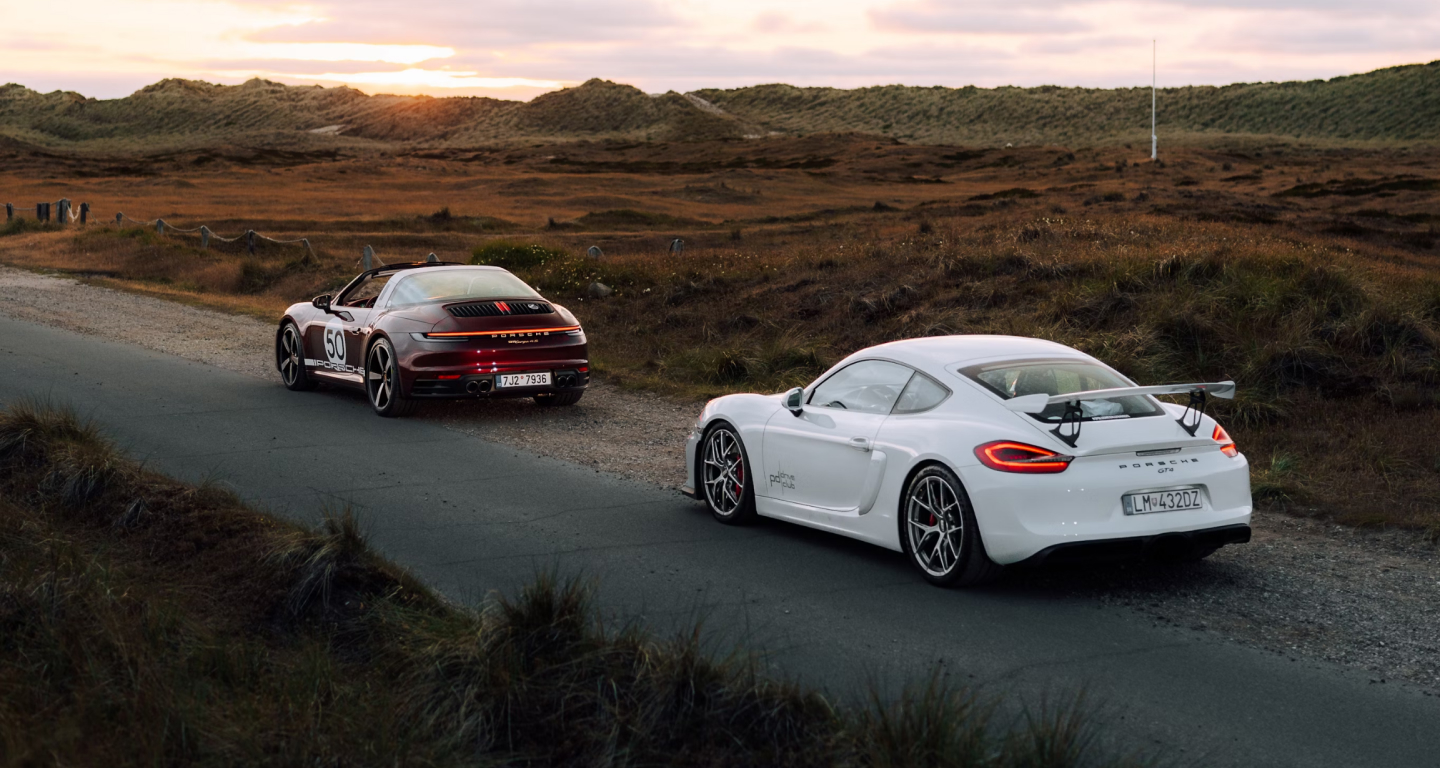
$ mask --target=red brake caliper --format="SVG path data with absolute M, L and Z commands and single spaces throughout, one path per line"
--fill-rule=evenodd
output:
M 737 455 L 736 458 L 737 462 L 736 471 L 736 486 L 735 491 L 737 496 L 743 493 L 744 471 L 743 458 Z

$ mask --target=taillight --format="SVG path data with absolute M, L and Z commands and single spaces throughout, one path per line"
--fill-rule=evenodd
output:
M 1059 454 L 1036 446 L 1010 441 L 995 441 L 975 447 L 974 453 L 984 466 L 1000 471 L 1018 473 L 1047 474 L 1064 472 L 1074 457 Z
M 1221 444 L 1221 452 L 1228 457 L 1234 457 L 1238 455 L 1238 450 L 1233 440 L 1223 428 L 1217 423 L 1212 434 L 1212 439 Z

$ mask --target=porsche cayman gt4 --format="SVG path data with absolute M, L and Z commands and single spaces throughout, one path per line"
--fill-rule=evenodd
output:
M 776 395 L 736 394 L 708 402 L 687 442 L 688 494 L 705 501 L 718 521 L 737 524 L 759 514 L 849 536 L 904 553 L 926 579 L 940 585 L 982 583 L 1012 564 L 1144 556 L 1199 560 L 1224 545 L 1249 541 L 1252 504 L 1247 460 L 1220 424 L 1204 412 L 1208 397 L 1233 398 L 1234 382 L 1140 386 L 1094 358 L 1066 346 L 1037 339 L 996 336 L 952 336 L 898 341 L 853 353 L 807 387 Z M 1157 394 L 1189 398 L 1184 405 L 1160 401 Z
M 302 391 L 323 383 L 364 389 L 375 412 L 383 416 L 402 416 L 424 399 L 530 397 L 541 405 L 568 406 L 580 400 L 589 380 L 587 341 L 579 322 L 567 309 L 548 300 L 510 272 L 496 267 L 423 262 L 385 266 L 363 272 L 338 292 L 288 307 L 276 332 L 276 364 L 286 387 Z

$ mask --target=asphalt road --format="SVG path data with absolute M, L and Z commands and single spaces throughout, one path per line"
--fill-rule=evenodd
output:
M 891 685 L 940 670 L 988 692 L 1035 704 L 1085 691 L 1092 702 L 1103 702 L 1107 731 L 1128 746 L 1157 746 L 1181 761 L 1209 765 L 1274 766 L 1440 766 L 1440 700 L 1403 685 L 1374 683 L 1363 672 L 1261 652 L 1189 630 L 1156 626 L 1139 614 L 1033 588 L 948 591 L 927 586 L 896 553 L 772 521 L 741 529 L 717 525 L 700 505 L 670 492 L 475 439 L 422 420 L 386 420 L 374 416 L 361 398 L 333 392 L 292 393 L 272 383 L 133 347 L 0 317 L 0 404 L 29 396 L 69 405 L 99 423 L 118 444 L 151 466 L 186 480 L 224 480 L 252 503 L 300 520 L 318 521 L 323 507 L 355 506 L 380 550 L 453 598 L 476 602 L 492 589 L 511 590 L 544 568 L 595 577 L 607 612 L 640 614 L 657 627 L 674 626 L 701 615 L 721 646 L 738 638 L 765 651 L 774 667 L 850 698 L 873 679 Z

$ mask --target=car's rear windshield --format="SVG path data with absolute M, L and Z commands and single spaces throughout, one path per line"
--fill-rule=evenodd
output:
M 541 297 L 530 286 L 509 272 L 492 269 L 447 269 L 434 271 L 423 271 L 405 275 L 400 278 L 389 300 L 392 306 L 406 306 L 433 302 L 484 299 Z
M 961 368 L 960 373 L 1005 399 L 1037 394 L 1056 395 L 1078 393 L 1094 390 L 1135 386 L 1129 380 L 1107 367 L 1083 359 L 1013 361 L 985 364 Z M 1159 415 L 1162 411 L 1146 396 L 1125 396 L 1112 398 L 1080 401 L 1083 420 L 1102 420 Z M 1064 416 L 1065 403 L 1054 403 L 1034 417 L 1042 421 L 1057 422 Z

